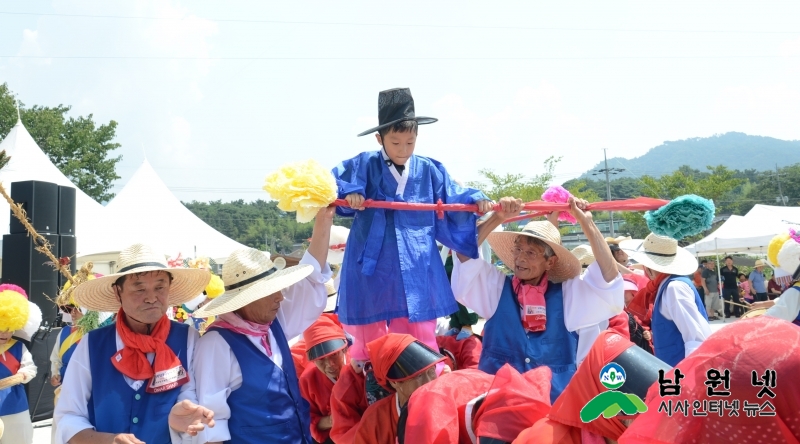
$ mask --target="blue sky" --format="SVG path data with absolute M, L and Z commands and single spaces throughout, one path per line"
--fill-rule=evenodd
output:
M 784 139 L 800 138 L 800 2 L 743 2 L 739 1 L 659 2 L 408 1 L 404 2 L 142 1 L 113 2 L 90 0 L 0 1 L 0 78 L 27 104 L 72 104 L 74 114 L 94 114 L 97 121 L 117 120 L 121 155 L 119 188 L 141 163 L 144 153 L 173 192 L 183 200 L 267 198 L 260 189 L 265 175 L 287 162 L 314 158 L 327 167 L 377 145 L 372 137 L 354 137 L 377 122 L 377 91 L 398 86 L 411 87 L 419 114 L 440 118 L 439 123 L 421 128 L 416 152 L 442 161 L 456 178 L 466 181 L 479 179 L 479 169 L 528 174 L 540 173 L 545 157 L 565 156 L 556 172 L 558 182 L 576 176 L 602 159 L 602 148 L 609 148 L 609 156 L 635 157 L 664 141 L 735 131 Z

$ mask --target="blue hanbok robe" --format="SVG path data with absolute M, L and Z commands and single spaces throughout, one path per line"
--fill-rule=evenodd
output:
M 425 321 L 448 315 L 458 310 L 437 246 L 436 241 L 471 258 L 478 258 L 476 215 L 469 212 L 445 212 L 445 219 L 439 219 L 434 211 L 401 211 L 377 209 L 354 210 L 344 207 L 337 207 L 337 215 L 354 218 L 344 255 L 339 290 L 338 315 L 343 324 L 360 325 L 406 317 L 412 322 Z M 442 164 L 432 159 L 415 155 L 409 158 L 402 174 L 398 173 L 394 166 L 387 166 L 387 159 L 383 151 L 364 152 L 338 165 L 332 172 L 337 181 L 339 199 L 356 192 L 372 200 L 423 203 L 453 203 L 470 204 L 488 199 L 481 191 L 461 187 L 454 183 Z

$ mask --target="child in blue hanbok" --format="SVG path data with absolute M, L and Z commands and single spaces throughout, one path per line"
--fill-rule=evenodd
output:
M 478 254 L 475 214 L 467 212 L 446 212 L 441 220 L 434 211 L 397 211 L 362 207 L 365 199 L 400 202 L 477 204 L 481 213 L 490 211 L 492 204 L 481 191 L 457 185 L 438 161 L 413 154 L 419 125 L 434 123 L 438 119 L 415 116 L 414 103 L 409 88 L 400 88 L 379 92 L 379 126 L 358 135 L 362 136 L 375 132 L 381 150 L 362 153 L 339 164 L 333 171 L 338 187 L 338 196 L 347 200 L 351 208 L 337 207 L 339 216 L 354 217 L 345 252 L 339 291 L 338 314 L 346 329 L 355 339 L 350 349 L 351 357 L 358 362 L 367 360 L 366 344 L 388 332 L 409 334 L 436 350 L 435 329 L 437 317 L 446 316 L 458 310 L 436 242 L 475 258 Z

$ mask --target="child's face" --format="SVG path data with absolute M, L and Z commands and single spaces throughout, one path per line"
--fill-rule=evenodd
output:
M 417 134 L 412 131 L 403 132 L 389 131 L 382 140 L 380 134 L 376 134 L 377 141 L 384 146 L 387 154 L 392 161 L 398 165 L 405 165 L 408 160 L 413 154 L 415 146 Z
M 740 282 L 744 282 L 746 281 L 746 277 L 744 276 L 739 276 L 739 280 Z
M 0 345 L 5 345 L 11 338 L 13 334 L 13 332 L 7 331 L 0 331 Z

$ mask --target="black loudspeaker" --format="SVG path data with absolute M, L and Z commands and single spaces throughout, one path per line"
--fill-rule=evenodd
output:
M 54 267 L 48 263 L 49 259 L 43 254 L 35 250 L 32 240 L 25 234 L 10 234 L 3 237 L 2 283 L 8 283 L 17 285 L 25 289 L 31 302 L 37 304 L 41 310 L 45 321 L 52 325 L 57 315 L 57 308 L 52 300 L 57 296 L 59 279 L 58 274 Z M 59 235 L 42 235 L 51 245 L 52 251 L 57 255 L 59 243 Z
M 77 246 L 76 237 L 72 236 L 58 235 L 58 250 L 57 257 L 62 258 L 69 258 L 70 262 L 69 265 L 70 273 L 74 276 L 77 271 L 76 260 Z M 58 284 L 60 289 L 66 282 L 67 278 L 62 275 L 64 274 L 58 273 Z
M 76 189 L 71 187 L 58 186 L 58 227 L 57 232 L 61 235 L 67 235 L 74 236 L 75 234 L 76 216 Z
M 51 233 L 56 233 L 58 229 L 58 211 L 59 191 L 57 185 L 49 182 L 31 181 L 23 181 L 11 183 L 11 197 L 16 203 L 21 204 L 33 226 L 40 234 Z M 11 212 L 10 229 L 9 233 L 14 234 L 28 233 L 25 228 Z
M 29 410 L 33 422 L 40 421 L 51 418 L 54 410 L 54 392 L 55 388 L 50 383 L 51 375 L 50 355 L 62 328 L 54 328 L 50 330 L 41 330 L 36 334 L 31 342 L 25 346 L 27 346 L 32 355 L 34 363 L 37 367 L 37 374 L 35 378 L 25 385 L 29 406 Z

